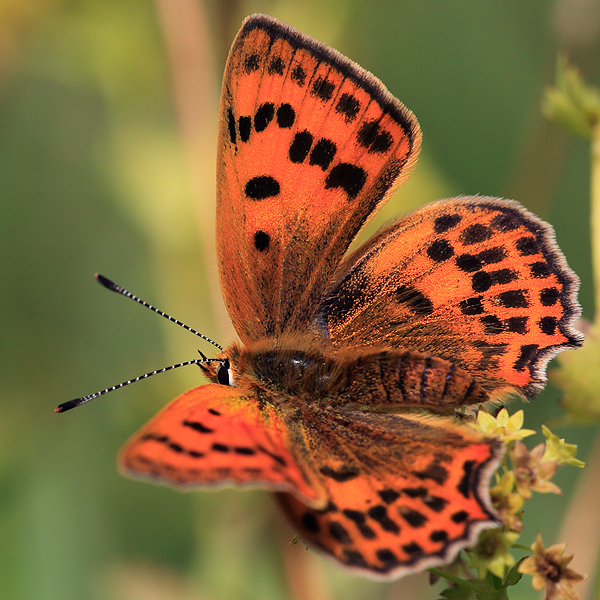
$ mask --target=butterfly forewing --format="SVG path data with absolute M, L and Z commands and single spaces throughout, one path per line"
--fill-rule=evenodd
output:
M 552 228 L 514 202 L 481 198 L 459 198 L 433 203 L 401 220 L 383 231 L 346 261 L 320 310 L 318 321 L 335 346 L 379 344 L 419 350 L 451 361 L 472 373 L 490 390 L 516 389 L 528 397 L 538 392 L 545 382 L 545 366 L 549 359 L 563 349 L 581 345 L 581 335 L 572 327 L 580 312 L 576 297 L 578 281 L 555 242 Z
M 245 343 L 270 335 L 305 330 L 341 258 L 358 231 L 388 195 L 409 174 L 420 148 L 420 131 L 414 116 L 384 88 L 376 78 L 333 50 L 269 17 L 255 16 L 246 21 L 232 46 L 226 69 L 221 100 L 218 169 L 217 245 L 221 278 L 226 304 L 238 334 Z
M 171 402 L 136 434 L 121 451 L 118 463 L 126 473 L 182 487 L 218 485 L 248 485 L 292 492 L 306 502 L 315 505 L 323 504 L 323 495 L 317 481 L 310 471 L 302 468 L 290 451 L 289 429 L 283 424 L 276 410 L 269 406 L 259 407 L 258 401 L 241 394 L 233 388 L 224 385 L 212 384 L 194 388 Z

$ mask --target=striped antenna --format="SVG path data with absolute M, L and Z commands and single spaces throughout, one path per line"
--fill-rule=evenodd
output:
M 55 408 L 55 413 L 61 413 L 72 409 L 93 399 L 154 375 L 185 366 L 192 365 L 197 365 L 206 370 L 203 364 L 214 362 L 220 362 L 224 367 L 228 369 L 229 361 L 226 359 L 208 359 L 203 353 L 199 351 L 202 358 L 188 361 L 176 364 L 153 371 L 110 387 L 90 395 L 85 396 L 62 403 Z M 135 301 L 145 307 L 153 311 L 174 323 L 193 333 L 213 345 L 221 351 L 223 351 L 222 347 L 214 341 L 176 319 L 142 300 L 124 288 L 118 285 L 100 274 L 95 274 L 96 280 L 105 287 Z
M 196 359 L 176 364 L 153 371 L 110 387 L 96 393 L 68 401 L 61 404 L 55 408 L 55 413 L 61 413 L 72 409 L 93 399 L 136 382 L 157 374 L 181 367 L 195 364 L 200 365 L 212 362 L 219 362 L 224 363 L 224 361 L 219 359 Z
M 131 299 L 145 307 L 153 311 L 172 322 L 180 326 L 196 335 L 215 346 L 221 351 L 223 351 L 222 347 L 211 339 L 176 319 L 139 298 L 121 286 L 120 286 L 102 275 L 98 273 L 94 275 L 98 282 L 105 287 L 126 297 Z

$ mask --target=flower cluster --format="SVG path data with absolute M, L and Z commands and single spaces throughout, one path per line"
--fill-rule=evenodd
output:
M 501 528 L 484 531 L 476 544 L 469 552 L 469 567 L 477 570 L 480 581 L 490 574 L 499 579 L 503 579 L 508 569 L 515 583 L 520 577 L 519 573 L 533 575 L 533 587 L 537 590 L 546 588 L 545 600 L 555 599 L 576 600 L 578 595 L 572 585 L 584 578 L 567 567 L 572 557 L 563 554 L 565 545 L 555 545 L 545 549 L 539 536 L 531 548 L 533 554 L 516 565 L 511 551 L 523 528 L 523 505 L 531 496 L 533 492 L 561 494 L 561 489 L 551 480 L 560 465 L 584 466 L 583 462 L 575 458 L 577 446 L 566 443 L 543 425 L 541 430 L 546 440 L 530 449 L 521 441 L 537 432 L 523 428 L 524 416 L 522 409 L 510 416 L 506 409 L 502 407 L 495 416 L 480 410 L 472 427 L 489 436 L 497 437 L 504 442 L 507 450 L 500 472 L 496 474 L 496 485 L 490 489 L 491 500 L 503 523 Z

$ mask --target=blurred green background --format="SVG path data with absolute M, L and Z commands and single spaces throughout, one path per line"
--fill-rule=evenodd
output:
M 423 151 L 414 176 L 383 210 L 374 227 L 400 212 L 438 198 L 464 193 L 512 197 L 554 224 L 560 245 L 580 277 L 584 317 L 593 318 L 589 233 L 589 146 L 545 122 L 539 109 L 544 88 L 553 81 L 557 52 L 565 49 L 590 81 L 600 82 L 600 3 L 596 0 L 419 0 L 311 0 L 304 2 L 165 0 L 0 0 L 0 598 L 12 600 L 166 600 L 285 599 L 304 600 L 436 598 L 424 574 L 386 585 L 350 577 L 300 545 L 289 546 L 292 534 L 265 492 L 183 493 L 121 478 L 114 462 L 121 443 L 171 398 L 202 381 L 197 369 L 179 370 L 127 388 L 62 416 L 52 413 L 56 404 L 163 366 L 195 357 L 200 342 L 189 334 L 97 285 L 92 277 L 96 270 L 225 345 L 234 336 L 220 300 L 214 256 L 214 183 L 218 93 L 227 50 L 244 16 L 253 12 L 269 13 L 328 43 L 376 74 L 418 117 L 424 133 Z M 522 543 L 530 545 L 539 529 L 546 543 L 567 541 L 577 560 L 591 559 L 589 594 L 596 585 L 598 534 L 577 507 L 598 505 L 597 495 L 585 496 L 598 473 L 597 458 L 590 471 L 563 467 L 555 480 L 564 490 L 563 496 L 538 496 L 528 504 Z M 527 428 L 561 415 L 559 390 L 550 387 L 525 409 Z M 590 427 L 562 427 L 555 432 L 580 446 L 580 459 L 590 458 L 595 430 Z M 535 597 L 527 580 L 510 594 L 514 599 Z

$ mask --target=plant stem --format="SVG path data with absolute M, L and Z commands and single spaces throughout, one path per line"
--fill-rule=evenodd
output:
M 594 287 L 594 296 L 595 306 L 594 323 L 600 320 L 600 121 L 594 125 L 592 130 L 591 151 L 591 234 L 592 260 Z
M 436 568 L 431 568 L 427 570 L 434 575 L 438 576 L 458 585 L 472 590 L 476 592 L 481 592 L 485 590 L 485 586 L 479 583 L 469 581 Z
M 531 547 L 520 544 L 513 544 L 511 547 L 515 549 L 526 550 L 524 551 L 532 552 Z

